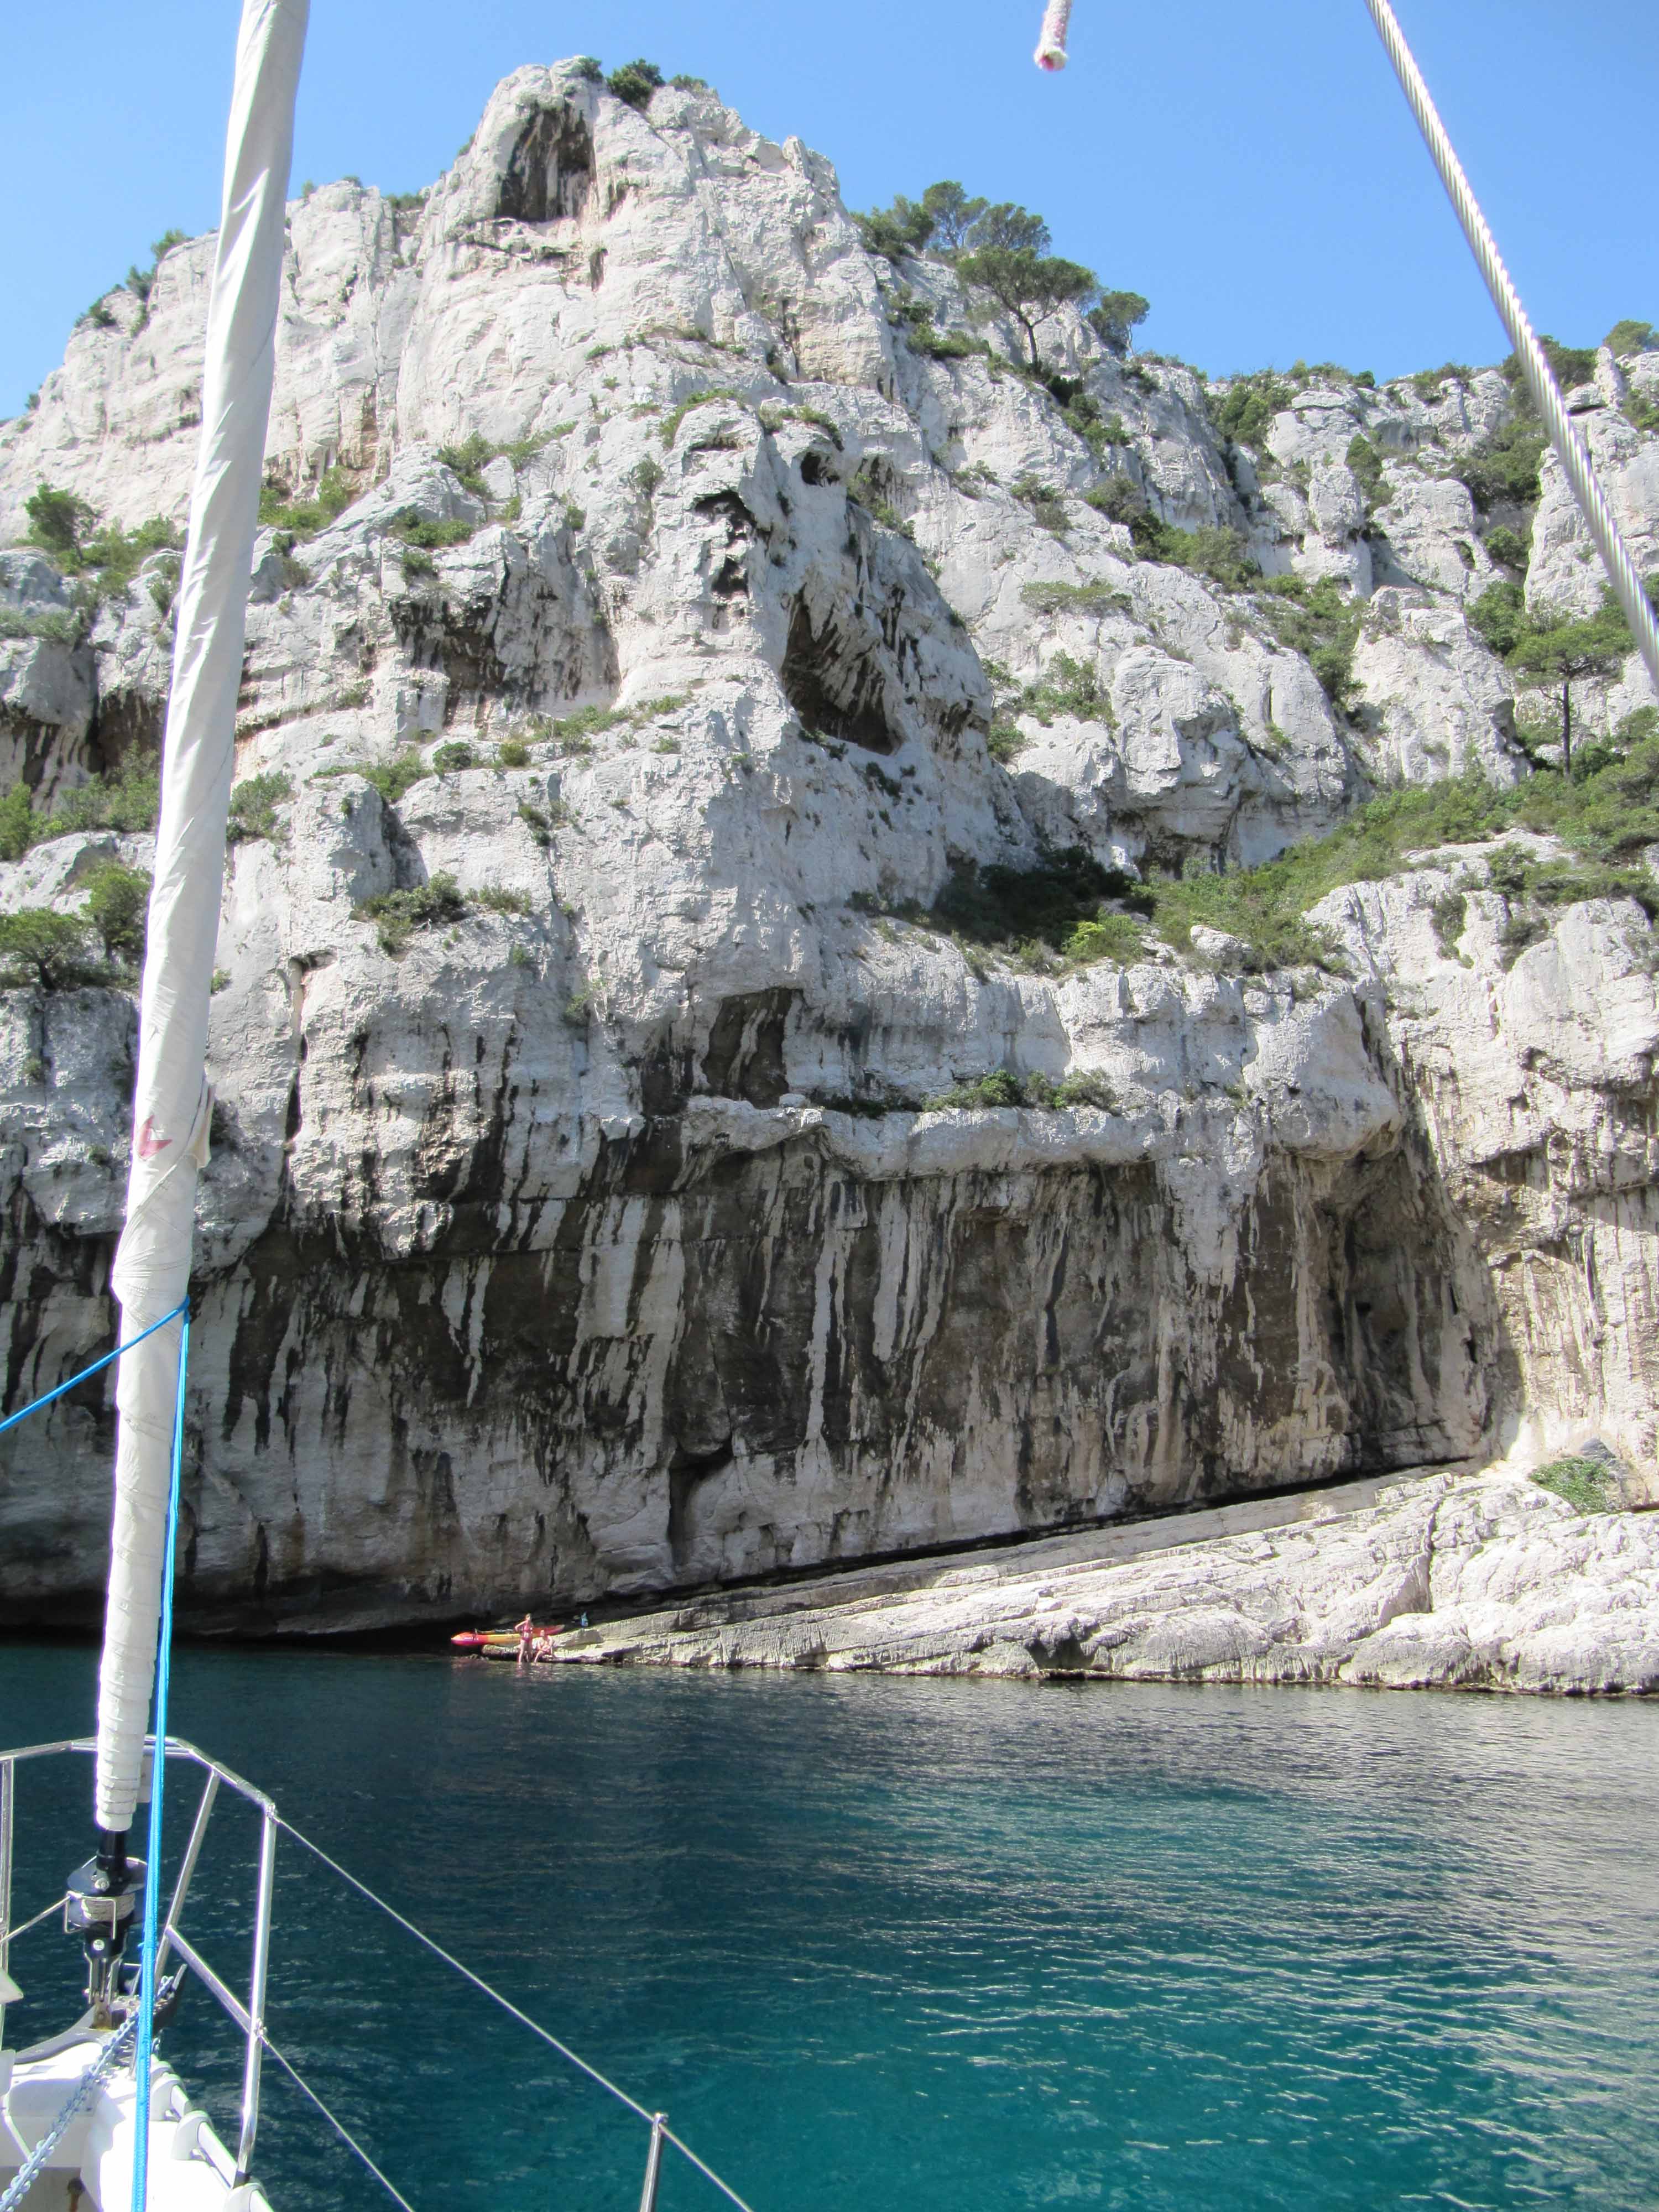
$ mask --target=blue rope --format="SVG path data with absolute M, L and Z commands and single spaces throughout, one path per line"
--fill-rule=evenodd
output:
M 48 1405 L 97 1373 L 161 1328 L 182 1316 L 187 1316 L 187 1299 L 125 1344 L 121 1344 L 76 1375 L 0 1422 L 0 1435 L 5 1432 L 33 1413 Z
M 175 1417 L 158 1642 L 152 1766 L 140 1975 L 137 2041 L 135 2057 L 135 2136 L 131 2212 L 146 2212 L 151 2079 L 160 1911 L 160 1885 L 177 1535 L 180 1506 L 191 1314 L 186 1302 L 182 1305 Z

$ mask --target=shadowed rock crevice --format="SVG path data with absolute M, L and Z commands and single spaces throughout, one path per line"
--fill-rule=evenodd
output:
M 724 1000 L 712 1025 L 702 1068 L 703 1087 L 715 1095 L 744 1099 L 757 1107 L 775 1107 L 788 1088 L 784 1054 L 785 1034 L 791 1011 L 800 994 L 785 988 Z
M 514 147 L 501 181 L 495 212 L 500 219 L 533 224 L 579 217 L 585 212 L 596 175 L 593 143 L 586 120 L 569 106 L 562 104 L 537 111 Z
M 828 734 L 880 755 L 896 751 L 903 739 L 887 718 L 885 681 L 870 645 L 828 614 L 817 627 L 804 597 L 797 600 L 791 613 L 787 648 L 781 675 L 785 693 L 807 731 Z

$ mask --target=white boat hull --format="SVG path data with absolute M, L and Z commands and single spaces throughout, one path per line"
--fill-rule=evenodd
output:
M 176 2074 L 159 2062 L 153 2069 L 147 2196 L 151 2212 L 271 2212 L 258 2183 L 235 2184 L 233 2157 Z M 128 2212 L 132 2191 L 135 2084 L 130 2064 L 96 2085 L 20 2206 L 19 2212 Z M 29 2051 L 0 2052 L 0 2195 L 10 2185 L 27 2159 L 52 2129 L 79 2081 L 97 2063 L 106 2039 L 90 2031 L 76 2031 Z

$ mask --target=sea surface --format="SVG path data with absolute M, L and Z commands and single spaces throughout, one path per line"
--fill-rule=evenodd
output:
M 473 1660 L 189 1649 L 179 1658 L 173 1725 L 275 1794 L 284 1815 L 674 2127 L 759 2212 L 1006 2212 L 1037 2207 L 1358 2212 L 1401 2206 L 1644 2208 L 1659 2202 L 1659 1708 L 1395 1694 L 558 1671 L 524 1676 Z M 284 1838 L 279 1854 L 270 2034 L 419 2212 L 635 2212 L 646 2129 Z M 270 2063 L 258 2166 L 279 2212 L 333 2212 L 388 2201 L 276 2066 Z M 88 1842 L 86 1762 L 20 1771 L 19 1917 L 48 1901 Z M 0 1644 L 0 1745 L 86 1729 L 96 1662 L 82 1648 Z M 230 1807 L 216 1820 L 186 1926 L 226 1974 L 246 1973 L 253 1821 Z M 72 2012 L 73 1954 L 50 1923 L 15 1945 L 9 2043 L 55 2033 Z M 241 2063 L 234 2030 L 196 1988 L 166 2045 L 229 2131 Z M 671 2152 L 659 2197 L 665 2212 L 713 2212 L 716 2192 Z M 181 1848 L 191 1803 L 174 1784 L 168 1858 Z

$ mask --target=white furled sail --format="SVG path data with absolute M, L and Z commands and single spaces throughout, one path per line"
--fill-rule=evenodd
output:
M 310 0 L 244 0 L 228 137 L 223 198 L 206 335 L 201 433 L 180 589 L 141 1010 L 127 1213 L 112 1279 L 122 1311 L 121 1335 L 130 1339 L 179 1304 L 189 1289 L 198 1174 L 205 1159 L 211 1098 L 204 1074 L 210 996 L 221 906 L 236 707 L 244 652 L 246 607 L 271 391 L 295 103 Z M 97 1826 L 113 1835 L 127 1831 L 137 1804 L 156 1650 L 179 1353 L 177 1325 L 155 1333 L 119 1363 L 113 1528 L 100 1692 L 95 1792 Z
M 1057 72 L 1066 68 L 1067 58 L 1066 49 L 1072 0 L 1048 0 L 1034 58 L 1036 67 L 1047 72 Z

